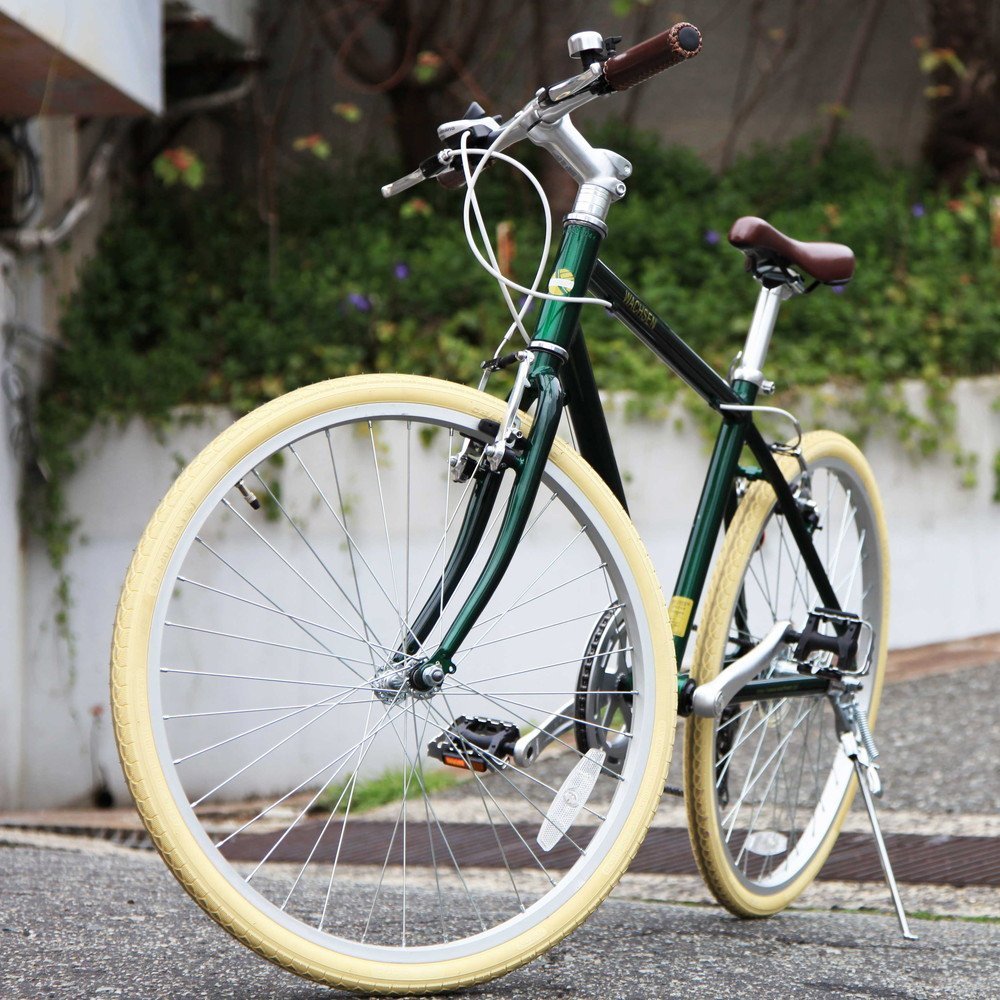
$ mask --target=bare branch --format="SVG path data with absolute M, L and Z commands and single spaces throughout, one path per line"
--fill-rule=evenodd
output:
M 356 17 L 349 13 L 342 1 L 307 0 L 307 5 L 322 37 L 334 55 L 358 81 L 376 88 L 394 73 L 393 66 L 386 62 L 379 63 L 364 39 L 363 33 L 373 20 L 379 19 L 387 6 L 391 6 L 388 0 L 372 5 Z
M 483 42 L 482 34 L 491 6 L 488 2 L 479 2 L 474 5 L 475 15 L 468 19 L 463 35 L 455 42 L 447 44 L 449 71 L 436 77 L 433 83 L 438 87 L 445 87 L 459 76 L 458 66 L 467 67 L 474 49 Z
M 836 100 L 835 107 L 831 109 L 824 132 L 816 150 L 814 162 L 818 162 L 835 141 L 842 125 L 844 115 L 851 107 L 877 21 L 885 5 L 885 0 L 868 0 L 864 14 L 856 30 L 846 68 Z
M 811 13 L 816 4 L 816 0 L 793 4 L 787 26 L 783 31 L 781 38 L 768 63 L 760 73 L 754 85 L 743 99 L 738 100 L 745 87 L 738 87 L 734 104 L 733 120 L 723 144 L 720 165 L 724 170 L 731 165 L 738 136 L 755 107 L 766 97 L 768 90 L 782 66 L 795 47 L 798 40 L 801 18 Z M 763 28 L 760 19 L 763 6 L 762 0 L 755 0 L 751 15 L 752 25 L 752 34 L 744 60 L 745 72 L 749 76 L 749 65 Z M 741 67 L 741 77 L 744 71 Z

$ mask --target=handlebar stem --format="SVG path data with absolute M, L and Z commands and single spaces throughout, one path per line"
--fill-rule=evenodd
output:
M 612 203 L 622 198 L 626 192 L 624 180 L 631 175 L 632 167 L 629 161 L 615 151 L 593 147 L 571 122 L 565 110 L 555 122 L 540 121 L 528 130 L 527 139 L 548 151 L 573 178 L 580 187 L 569 219 L 594 225 L 606 233 L 606 217 Z

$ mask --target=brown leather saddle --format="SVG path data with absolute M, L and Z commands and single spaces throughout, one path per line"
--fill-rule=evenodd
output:
M 741 217 L 732 225 L 728 237 L 730 243 L 746 255 L 748 270 L 756 271 L 760 267 L 772 265 L 794 267 L 821 283 L 834 285 L 847 283 L 854 274 L 855 262 L 853 251 L 845 245 L 825 242 L 804 242 L 791 239 L 762 219 L 755 217 Z

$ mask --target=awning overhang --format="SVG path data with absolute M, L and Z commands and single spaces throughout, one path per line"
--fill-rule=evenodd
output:
M 68 114 L 78 116 L 145 115 L 162 111 L 162 18 L 160 0 L 0 0 L 0 116 L 26 118 L 42 114 Z

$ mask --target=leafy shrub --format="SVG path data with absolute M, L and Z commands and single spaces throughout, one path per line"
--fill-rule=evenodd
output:
M 71 531 L 62 514 L 61 485 L 74 465 L 73 444 L 97 420 L 141 415 L 157 421 L 179 404 L 216 403 L 240 413 L 282 392 L 318 379 L 372 370 L 398 370 L 472 381 L 507 323 L 494 282 L 470 258 L 460 231 L 460 199 L 439 190 L 421 191 L 419 200 L 384 203 L 376 182 L 399 172 L 394 165 L 367 164 L 355 177 L 308 171 L 291 181 L 282 199 L 280 238 L 271 261 L 265 229 L 245 205 L 177 188 L 126 200 L 109 224 L 63 316 L 64 346 L 39 405 L 40 458 L 50 475 L 46 495 L 28 506 L 58 562 Z M 857 428 L 892 415 L 915 447 L 927 451 L 948 442 L 948 378 L 1000 370 L 1000 269 L 990 235 L 989 192 L 972 186 L 959 200 L 927 190 L 914 170 L 881 168 L 866 145 L 844 140 L 815 167 L 809 138 L 749 155 L 718 177 L 689 151 L 665 148 L 655 140 L 610 129 L 601 141 L 628 154 L 636 166 L 628 197 L 613 212 L 605 259 L 704 356 L 723 371 L 742 342 L 758 286 L 741 274 L 741 260 L 724 239 L 730 222 L 741 214 L 760 214 L 798 238 L 834 240 L 852 245 L 858 257 L 857 278 L 844 289 L 822 289 L 785 307 L 770 358 L 781 387 L 851 382 L 860 387 Z M 630 389 L 641 406 L 652 407 L 672 397 L 677 381 L 599 309 L 587 309 L 583 318 L 601 385 L 609 390 Z M 534 272 L 542 234 L 532 195 L 498 168 L 483 176 L 482 199 L 489 219 L 516 218 L 519 280 Z M 938 423 L 907 413 L 891 384 L 904 376 L 927 379 Z

